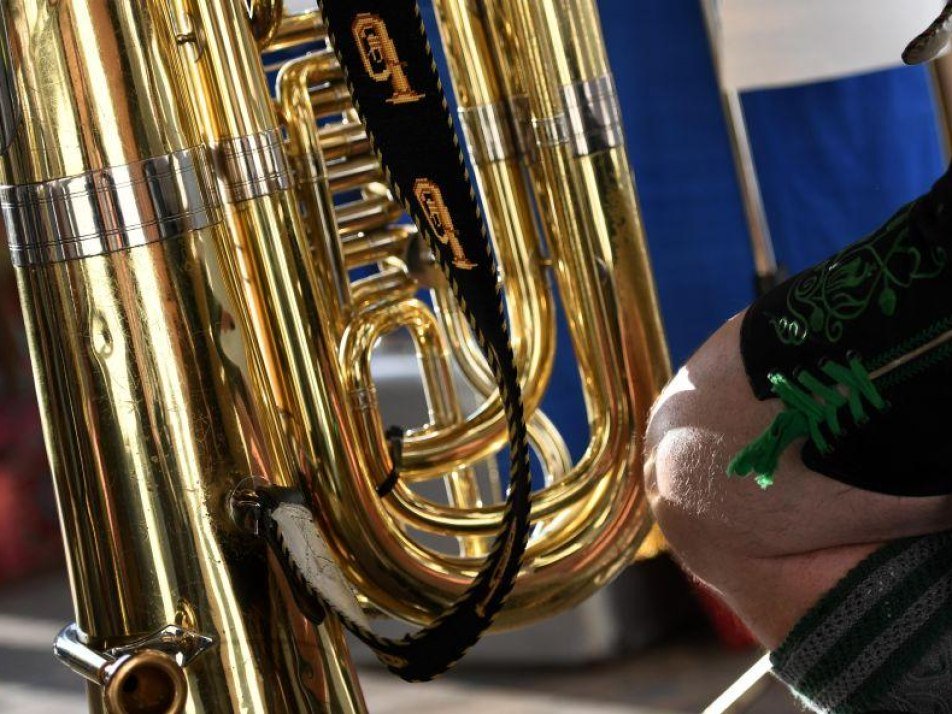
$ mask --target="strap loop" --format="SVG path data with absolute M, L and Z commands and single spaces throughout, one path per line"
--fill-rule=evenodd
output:
M 396 426 L 392 426 L 387 431 L 385 435 L 388 443 L 388 447 L 392 466 L 390 472 L 385 480 L 377 486 L 377 494 L 382 498 L 387 497 L 392 492 L 399 480 L 399 472 L 402 464 L 403 450 L 403 443 L 405 435 L 405 431 L 402 427 Z

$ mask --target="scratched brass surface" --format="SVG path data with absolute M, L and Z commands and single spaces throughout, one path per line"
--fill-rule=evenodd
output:
M 155 243 L 87 258 L 26 266 L 18 274 L 63 528 L 78 624 L 96 647 L 107 647 L 146 635 L 172 623 L 212 636 L 217 644 L 188 667 L 188 712 L 352 712 L 364 710 L 339 627 L 332 620 L 316 628 L 300 616 L 260 545 L 234 528 L 227 507 L 230 489 L 253 473 L 290 480 L 270 403 L 261 390 L 260 365 L 268 355 L 249 339 L 242 295 L 233 290 L 236 245 L 225 215 L 233 210 L 286 231 L 280 198 L 226 211 L 216 204 L 213 187 L 206 187 L 213 224 L 201 230 L 165 235 Z M 24 185 L 99 171 L 104 181 L 122 166 L 210 143 L 202 122 L 211 90 L 194 82 L 194 29 L 170 2 L 119 0 L 14 0 L 5 4 L 6 34 L 22 116 L 15 140 L 2 159 L 2 183 Z M 226 55 L 249 34 L 233 2 L 204 2 L 189 23 L 202 23 L 200 37 Z M 259 109 L 234 79 L 219 76 L 232 100 L 216 116 L 232 137 L 248 134 L 272 117 L 266 103 Z M 99 194 L 105 232 L 124 220 L 123 206 L 108 205 L 106 189 Z M 105 707 L 98 688 L 90 687 L 91 709 Z M 161 212 L 140 191 L 135 200 Z M 218 35 L 213 19 L 232 24 Z M 250 59 L 245 73 L 261 72 Z

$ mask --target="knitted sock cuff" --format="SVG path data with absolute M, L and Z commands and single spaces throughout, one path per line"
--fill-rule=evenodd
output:
M 853 569 L 805 615 L 771 657 L 775 674 L 817 711 L 846 714 L 875 711 L 914 712 L 952 712 L 952 678 L 947 668 L 952 642 L 952 531 L 944 533 L 898 541 L 883 547 Z

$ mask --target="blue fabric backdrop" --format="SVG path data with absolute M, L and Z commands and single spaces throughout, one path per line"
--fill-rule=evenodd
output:
M 674 360 L 679 364 L 726 318 L 753 299 L 749 243 L 698 0 L 600 0 L 606 41 L 619 88 L 635 173 L 638 183 Z M 927 72 L 919 67 L 898 69 L 809 86 L 746 93 L 743 101 L 769 222 L 780 260 L 795 273 L 872 230 L 900 205 L 922 192 L 943 170 L 942 154 Z
M 727 318 L 753 300 L 752 258 L 699 0 L 600 0 L 603 29 L 620 95 L 633 166 L 638 186 L 673 359 L 679 365 Z M 833 82 L 745 94 L 744 105 L 771 229 L 780 261 L 795 273 L 872 230 L 900 205 L 921 193 L 942 172 L 943 160 L 928 76 L 924 69 L 902 68 Z M 575 455 L 587 439 L 578 404 L 568 389 L 557 389 L 544 406 L 558 424 L 578 426 L 568 430 Z M 555 383 L 567 386 L 578 382 L 563 328 Z

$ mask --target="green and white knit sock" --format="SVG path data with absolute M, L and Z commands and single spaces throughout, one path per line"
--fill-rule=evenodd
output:
M 952 713 L 952 531 L 939 534 L 903 540 L 887 545 L 858 565 L 797 624 L 786 640 L 771 657 L 775 673 L 814 711 L 835 714 L 855 714 L 875 712 L 930 714 Z

